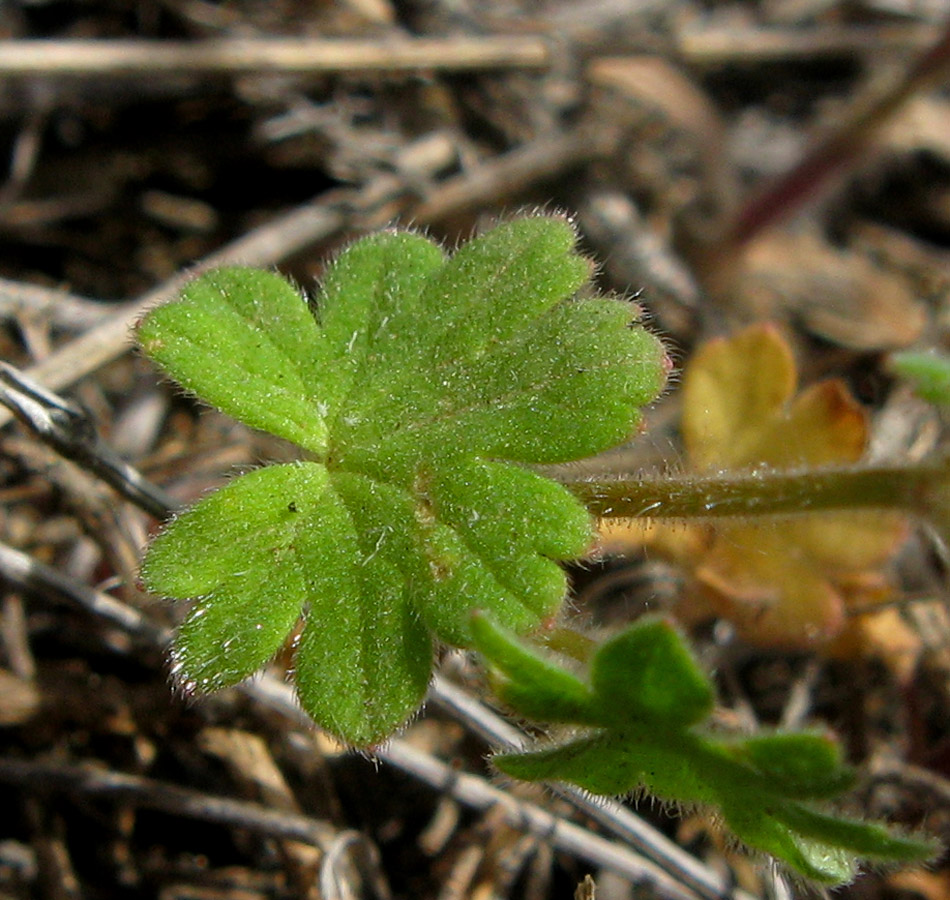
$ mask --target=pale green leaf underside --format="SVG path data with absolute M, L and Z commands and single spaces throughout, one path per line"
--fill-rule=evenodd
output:
M 224 269 L 199 277 L 178 301 L 150 312 L 139 328 L 144 349 L 187 389 L 247 423 L 300 444 L 315 461 L 297 466 L 266 469 L 240 478 L 171 523 L 151 548 L 143 571 L 154 592 L 197 601 L 178 638 L 174 657 L 182 681 L 199 689 L 233 684 L 270 659 L 302 613 L 307 619 L 296 657 L 296 680 L 303 705 L 320 724 L 356 745 L 381 740 L 414 712 L 428 680 L 433 638 L 464 647 L 470 643 L 469 612 L 484 607 L 508 627 L 525 631 L 558 608 L 566 583 L 557 561 L 582 555 L 592 537 L 588 513 L 565 489 L 512 463 L 563 462 L 596 453 L 623 440 L 637 425 L 640 407 L 657 395 L 665 377 L 664 348 L 635 322 L 634 309 L 620 300 L 575 297 L 588 279 L 591 265 L 573 251 L 574 231 L 563 218 L 536 217 L 514 220 L 466 244 L 449 258 L 429 239 L 409 232 L 385 232 L 361 240 L 342 252 L 327 270 L 314 309 L 278 275 L 247 269 Z
M 583 734 L 568 741 L 522 752 L 495 755 L 495 763 L 503 772 L 522 780 L 570 782 L 596 794 L 617 795 L 644 790 L 670 803 L 715 806 L 735 835 L 751 847 L 775 856 L 804 876 L 835 885 L 851 879 L 857 858 L 909 861 L 926 858 L 935 852 L 932 844 L 892 834 L 882 826 L 832 816 L 801 801 L 832 797 L 851 785 L 852 773 L 842 762 L 839 749 L 825 737 L 807 733 L 782 733 L 730 739 L 697 729 L 712 712 L 713 688 L 674 629 L 664 621 L 645 618 L 599 648 L 591 661 L 589 684 L 526 646 L 481 614 L 472 619 L 474 644 L 498 669 L 497 693 L 520 714 L 543 721 L 572 722 L 587 728 Z

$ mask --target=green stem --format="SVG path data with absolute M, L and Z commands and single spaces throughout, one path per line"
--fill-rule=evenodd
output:
M 569 475 L 559 475 L 558 480 L 576 495 L 597 517 L 708 518 L 788 515 L 806 512 L 855 509 L 895 509 L 915 514 L 927 515 L 939 511 L 945 482 L 950 478 L 950 460 L 949 456 L 923 462 L 884 466 L 868 466 L 789 471 L 777 471 L 763 468 L 749 472 L 661 477 L 612 478 L 604 480 L 573 478 Z

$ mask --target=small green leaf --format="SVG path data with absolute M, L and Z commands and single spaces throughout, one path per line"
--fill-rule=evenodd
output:
M 932 844 L 892 834 L 881 825 L 851 821 L 805 805 L 800 799 L 828 799 L 850 786 L 853 774 L 842 764 L 839 748 L 821 735 L 787 733 L 734 738 L 699 729 L 713 710 L 713 689 L 674 628 L 662 620 L 645 618 L 601 646 L 592 658 L 589 688 L 567 672 L 553 672 L 553 665 L 479 618 L 474 626 L 477 647 L 504 675 L 498 695 L 520 714 L 584 726 L 581 736 L 517 753 L 496 754 L 494 764 L 504 773 L 523 780 L 568 781 L 596 794 L 614 795 L 646 791 L 668 802 L 716 807 L 736 836 L 750 847 L 773 855 L 803 876 L 828 884 L 840 884 L 851 879 L 857 857 L 910 862 L 932 856 L 937 848 Z M 559 706 L 553 694 L 560 689 L 573 701 Z
M 149 312 L 139 328 L 143 348 L 186 388 L 248 423 L 300 444 L 314 461 L 247 474 L 173 521 L 152 545 L 144 566 L 145 582 L 157 594 L 196 601 L 172 652 L 181 683 L 199 691 L 235 683 L 268 661 L 303 613 L 306 620 L 294 663 L 301 702 L 318 723 L 349 743 L 366 746 L 382 741 L 411 716 L 421 702 L 431 669 L 433 640 L 469 646 L 471 610 L 486 609 L 502 627 L 525 632 L 558 610 L 567 585 L 558 561 L 579 557 L 589 546 L 593 531 L 586 509 L 563 487 L 515 464 L 573 460 L 609 448 L 636 429 L 642 407 L 662 388 L 667 368 L 662 344 L 636 324 L 634 307 L 615 299 L 575 296 L 589 278 L 591 264 L 574 251 L 575 232 L 564 218 L 539 216 L 513 220 L 471 241 L 451 257 L 422 235 L 393 231 L 373 235 L 344 250 L 328 268 L 313 310 L 291 286 L 274 274 L 241 268 L 214 271 L 191 282 L 180 300 Z
M 151 545 L 141 574 L 148 590 L 161 595 L 197 598 L 179 633 L 173 652 L 174 670 L 181 684 L 190 690 L 211 690 L 237 683 L 260 667 L 277 652 L 302 613 L 301 599 L 315 581 L 325 580 L 333 541 L 317 540 L 318 535 L 342 536 L 345 524 L 328 500 L 329 477 L 324 466 L 304 463 L 260 469 L 238 478 L 173 520 Z
M 618 753 L 619 747 L 609 734 L 595 733 L 594 735 L 522 753 L 495 754 L 493 764 L 502 772 L 514 778 L 526 781 L 569 782 L 599 795 L 617 795 L 626 793 L 643 780 L 644 764 L 648 763 L 648 754 L 638 756 L 635 744 L 624 753 Z
M 574 675 L 543 656 L 530 651 L 509 632 L 497 626 L 485 614 L 477 613 L 472 617 L 471 628 L 474 647 L 493 662 L 501 674 L 495 685 L 496 692 L 503 701 L 524 715 L 539 721 L 550 722 L 596 723 L 597 719 L 592 707 L 593 696 L 588 687 Z
M 688 803 L 714 803 L 718 798 L 714 782 L 705 778 L 695 763 L 695 753 L 690 740 L 682 741 L 682 735 L 669 732 L 620 731 L 600 730 L 574 740 L 522 753 L 506 753 L 493 756 L 493 762 L 500 771 L 522 780 L 570 782 L 598 795 L 619 795 L 646 790 L 666 801 Z
M 747 761 L 768 780 L 771 789 L 795 799 L 820 799 L 835 796 L 851 787 L 855 778 L 854 771 L 842 763 L 840 746 L 828 737 L 809 733 L 757 734 L 744 739 L 736 745 L 737 756 Z
M 941 353 L 909 351 L 892 354 L 890 358 L 891 368 L 900 376 L 912 383 L 917 394 L 928 402 L 938 405 L 950 405 L 950 356 Z
M 747 803 L 744 796 L 723 798 L 722 809 L 725 820 L 736 835 L 749 846 L 766 853 L 784 862 L 800 875 L 831 886 L 844 885 L 853 879 L 857 861 L 854 854 L 849 848 L 830 845 L 804 837 L 775 817 L 769 809 L 761 803 Z
M 830 846 L 847 849 L 866 858 L 884 861 L 892 860 L 919 861 L 931 858 L 939 849 L 937 842 L 906 837 L 896 834 L 879 824 L 854 820 L 825 813 L 797 803 L 788 803 L 775 816 L 799 833 Z
M 594 657 L 591 668 L 591 684 L 599 701 L 598 706 L 603 723 L 620 726 L 630 722 L 659 720 L 685 727 L 703 719 L 712 711 L 714 700 L 712 686 L 671 624 L 662 620 L 646 619 L 603 644 Z

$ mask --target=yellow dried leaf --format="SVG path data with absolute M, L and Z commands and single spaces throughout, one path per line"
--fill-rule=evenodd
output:
M 729 339 L 721 338 L 710 341 L 698 350 L 684 373 L 682 430 L 685 446 L 692 467 L 698 470 L 741 467 L 757 462 L 762 422 L 771 423 L 792 397 L 797 380 L 795 364 L 790 348 L 775 329 L 768 326 L 754 326 Z
M 716 542 L 695 568 L 694 576 L 709 594 L 711 605 L 722 616 L 732 621 L 744 636 L 757 643 L 766 645 L 807 647 L 824 641 L 844 626 L 844 598 L 808 553 L 795 542 L 792 531 L 797 523 L 786 522 L 744 526 L 729 526 L 719 531 Z
M 775 414 L 770 422 L 751 423 L 750 429 L 759 433 L 757 462 L 766 462 L 775 469 L 857 462 L 863 454 L 868 438 L 868 426 L 866 413 L 841 380 L 834 379 L 821 382 L 802 391 L 788 404 L 787 408 Z
M 644 545 L 692 573 L 693 582 L 686 602 L 732 620 L 746 639 L 762 644 L 791 647 L 809 647 L 827 643 L 847 628 L 846 607 L 861 594 L 861 584 L 879 594 L 891 590 L 880 571 L 907 533 L 906 519 L 893 514 L 844 513 L 801 514 L 765 520 L 692 524 L 636 521 L 612 526 L 603 539 L 606 550 Z M 682 429 L 689 467 L 703 472 L 761 467 L 780 470 L 858 462 L 869 438 L 867 414 L 840 380 L 826 380 L 796 394 L 798 376 L 791 348 L 774 327 L 755 324 L 732 337 L 712 340 L 697 351 L 684 374 Z

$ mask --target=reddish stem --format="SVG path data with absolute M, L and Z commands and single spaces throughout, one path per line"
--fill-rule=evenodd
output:
M 950 72 L 950 22 L 941 38 L 912 65 L 898 83 L 882 96 L 856 110 L 842 126 L 818 142 L 798 164 L 754 198 L 739 212 L 723 243 L 737 248 L 747 243 L 769 227 L 792 215 L 836 173 L 850 165 L 860 154 L 872 137 L 876 129 L 885 122 L 914 94 L 942 81 Z

